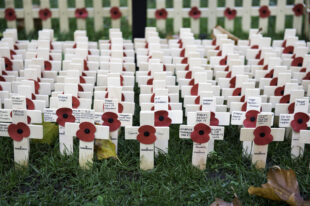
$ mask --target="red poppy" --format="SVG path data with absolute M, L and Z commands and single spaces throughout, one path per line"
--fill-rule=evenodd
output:
M 185 55 L 185 48 L 183 48 L 180 53 L 180 57 L 184 57 Z
M 5 57 L 4 56 L 5 64 L 5 70 L 8 71 L 12 71 L 13 69 L 13 63 L 12 62 L 9 58 Z
M 82 83 L 86 83 L 86 81 L 83 76 L 81 76 L 79 77 L 80 83 L 84 84 Z
M 260 112 L 256 110 L 251 110 L 247 111 L 245 115 L 246 119 L 243 122 L 244 127 L 249 128 L 255 128 L 256 126 L 257 117 Z
M 181 64 L 188 64 L 188 58 L 186 57 L 182 59 Z
M 271 69 L 273 70 L 269 70 L 271 71 L 267 73 L 264 77 L 265 78 L 273 78 L 274 73 L 274 69 Z
M 224 70 L 225 71 L 229 71 L 229 65 L 227 65 Z
M 195 125 L 194 130 L 191 134 L 191 139 L 195 142 L 200 144 L 208 142 L 210 139 L 209 135 L 211 132 L 211 128 L 207 125 L 203 123 L 199 123 Z
M 81 84 L 78 84 L 78 90 L 79 92 L 83 92 L 84 90 Z
M 259 49 L 259 45 L 253 45 L 249 48 L 254 49 Z
M 74 96 L 72 96 L 72 108 L 78 108 L 80 106 L 80 102 L 78 98 Z
M 281 87 L 277 87 L 274 92 L 274 95 L 277 96 L 283 96 L 284 94 L 285 86 L 279 86 Z
M 264 59 L 265 58 L 261 59 L 258 63 L 258 65 L 264 65 Z
M 168 114 L 170 114 L 166 111 L 164 110 L 160 110 L 155 112 L 155 123 L 154 121 L 155 126 L 162 126 L 169 127 L 172 121 L 169 117 Z
M 193 6 L 195 7 L 192 7 L 188 14 L 190 14 L 188 15 L 194 19 L 199 19 L 201 15 L 201 11 L 197 8 L 199 7 Z
M 51 71 L 52 67 L 51 63 L 48 61 L 44 61 L 44 70 L 47 71 Z
M 39 82 L 40 80 L 38 77 L 38 81 L 31 79 L 27 79 L 34 82 L 35 92 L 35 94 L 38 94 L 39 92 L 40 86 Z
M 279 103 L 283 103 L 286 104 L 290 103 L 290 94 L 289 94 L 282 96 L 279 102 Z
M 73 113 L 72 109 L 68 108 L 59 108 L 58 110 L 57 108 L 56 114 L 58 117 L 56 121 L 59 125 L 64 127 L 66 122 L 75 122 L 75 117 L 71 114 Z
M 245 112 L 247 108 L 247 102 L 246 102 L 242 105 L 241 110 L 242 111 L 244 111 Z
M 31 99 L 34 100 L 36 100 L 36 95 L 32 93 L 31 95 Z
M 305 76 L 303 79 L 304 80 L 310 80 L 310 70 Z
M 6 8 L 5 11 L 5 18 L 7 21 L 11 21 L 16 20 L 17 17 L 16 16 L 15 10 L 12 8 Z
M 79 19 L 86 19 L 88 16 L 88 10 L 87 12 L 86 8 L 76 8 L 75 11 L 75 17 Z
M 231 20 L 235 18 L 237 14 L 237 13 L 236 9 L 232 9 L 228 7 L 228 9 L 227 7 L 224 11 L 224 15 L 227 19 Z
M 282 52 L 282 53 L 287 54 L 293 54 L 294 52 L 294 47 L 292 46 L 288 46 L 284 48 Z
M 277 77 L 273 78 L 270 82 L 270 86 L 277 86 L 278 82 L 278 78 Z
M 87 142 L 92 142 L 94 140 L 95 136 L 96 128 L 92 123 L 88 122 L 83 122 L 79 124 L 79 129 L 76 133 L 76 137 L 81 140 Z
M 87 63 L 87 61 L 85 60 L 83 60 L 84 66 L 84 71 L 88 71 L 89 69 Z
M 188 85 L 192 86 L 195 85 L 195 79 L 191 79 L 188 84 Z
M 234 76 L 234 77 L 230 79 L 229 84 L 230 82 L 230 88 L 235 88 L 236 80 L 236 76 Z
M 296 59 L 295 57 L 291 63 L 291 66 L 295 66 L 302 67 L 303 63 L 303 57 L 297 57 Z
M 284 47 L 286 47 L 286 40 L 283 41 L 281 46 Z
M 192 77 L 192 71 L 188 71 L 185 76 L 185 79 L 191 79 Z
M 224 57 L 224 58 L 220 60 L 219 64 L 222 65 L 227 65 L 227 56 Z
M 24 138 L 26 138 L 30 136 L 30 129 L 27 124 L 20 122 L 16 124 L 10 124 L 8 128 L 8 133 L 11 138 L 15 141 L 20 141 Z
M 211 126 L 218 126 L 219 124 L 219 120 L 215 117 L 215 113 L 213 112 L 211 112 L 210 123 Z
M 39 12 L 39 16 L 41 20 L 45 20 L 49 19 L 52 15 L 51 11 L 49 10 L 51 9 L 46 8 L 44 9 L 40 9 Z
M 8 75 L 6 71 L 2 71 L 2 75 Z
M 164 71 L 168 70 L 166 69 L 166 65 L 163 65 L 163 71 Z
M 216 46 L 216 39 L 217 38 L 213 39 L 211 44 L 214 46 Z
M 265 18 L 269 17 L 271 13 L 268 6 L 264 5 L 265 6 L 261 6 L 259 9 L 259 14 L 260 18 Z
M 29 110 L 34 110 L 35 108 L 35 106 L 32 100 L 28 98 L 26 98 L 26 109 Z
M 273 140 L 273 136 L 271 135 L 271 131 L 270 127 L 266 126 L 260 126 L 256 128 L 253 133 L 254 133 L 254 143 L 257 145 L 266 145 L 272 142 Z
M 220 50 L 217 54 L 216 56 L 222 56 L 222 50 Z
M 146 42 L 145 47 L 146 48 L 148 48 L 148 42 Z
M 288 107 L 288 112 L 289 114 L 293 114 L 294 112 L 295 106 L 295 102 L 291 103 Z
M 151 97 L 151 101 L 150 99 L 151 103 L 154 103 L 155 97 L 155 93 L 153 93 Z M 170 102 L 170 96 L 168 96 L 168 102 Z
M 198 95 L 198 91 L 199 85 L 198 83 L 194 85 L 193 85 L 190 92 L 191 92 L 191 95 L 194 96 Z
M 189 71 L 189 65 L 188 63 L 184 70 L 187 71 Z
M 138 130 L 138 134 L 139 133 L 137 137 L 137 139 L 140 143 L 145 144 L 152 144 L 156 141 L 156 137 L 155 134 L 156 130 L 153 126 L 147 125 L 143 125 L 145 126 L 141 126 Z
M 0 82 L 5 82 L 6 81 L 5 78 L 3 76 L 0 76 Z M 1 87 L 1 91 L 2 91 L 2 87 Z M 1 86 L 1 85 L 0 85 Z
M 305 68 L 301 68 L 299 72 L 306 72 L 306 68 L 304 67 Z
M 214 50 L 220 50 L 220 45 L 219 45 L 215 47 Z
M 303 14 L 304 5 L 301 3 L 297 4 L 295 4 L 292 10 L 293 10 L 293 11 L 296 17 L 297 16 L 302 16 Z
M 147 85 L 153 85 L 153 80 L 155 79 L 151 78 L 147 80 Z
M 103 124 L 101 125 L 108 126 L 109 126 L 110 132 L 116 131 L 116 130 L 120 128 L 121 124 L 121 123 L 118 119 L 118 115 L 116 113 L 112 112 L 105 112 L 102 116 Z
M 14 45 L 14 50 L 19 50 L 18 46 L 15 44 Z
M 300 130 L 306 130 L 307 128 L 307 123 L 309 120 L 309 115 L 305 113 L 301 112 L 299 112 L 294 114 L 294 118 L 291 122 L 291 126 L 295 132 L 300 132 Z
M 261 52 L 263 51 L 259 50 L 260 51 L 256 54 L 255 59 L 260 59 L 261 57 Z
M 163 9 L 157 9 L 155 13 L 155 18 L 158 19 L 167 19 L 168 13 L 165 8 L 161 8 Z
M 110 10 L 110 15 L 112 19 L 119 19 L 122 15 L 122 14 L 119 8 L 117 7 L 112 7 Z
M 125 101 L 125 97 L 123 93 L 121 96 L 121 101 Z M 109 98 L 109 93 L 107 92 L 105 96 L 105 98 Z
M 240 98 L 240 102 L 244 102 L 245 100 L 245 95 L 244 95 Z
M 241 96 L 242 88 L 238 87 L 240 88 L 235 88 L 232 94 L 234 96 Z

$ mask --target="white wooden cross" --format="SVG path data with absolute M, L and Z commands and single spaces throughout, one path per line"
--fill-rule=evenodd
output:
M 43 139 L 43 125 L 33 125 L 28 123 L 30 116 L 32 123 L 38 123 L 42 121 L 40 121 L 41 111 L 35 111 L 29 112 L 26 108 L 26 98 L 22 96 L 12 96 L 12 110 L 0 110 L 1 118 L 1 122 L 13 122 L 11 123 L 0 123 L 0 136 L 5 136 L 13 138 L 14 156 L 14 160 L 17 165 L 22 166 L 28 166 L 29 157 L 30 149 L 30 144 L 29 139 Z
M 252 163 L 255 164 L 256 168 L 265 168 L 266 164 L 267 155 L 268 149 L 268 144 L 272 142 L 273 141 L 283 141 L 284 137 L 285 129 L 281 128 L 269 128 L 272 124 L 272 115 L 268 114 L 258 114 L 255 128 L 241 128 L 240 135 L 240 140 L 243 141 L 253 141 L 253 150 L 251 155 L 252 159 Z
M 309 115 L 308 111 L 309 105 L 309 99 L 295 99 L 295 106 L 294 113 L 292 114 L 280 114 L 279 121 L 279 127 L 281 127 L 292 128 L 291 149 L 291 156 L 292 158 L 296 158 L 303 155 L 304 151 L 304 147 L 305 145 L 301 140 L 301 136 L 300 131 L 302 130 L 306 130 L 310 125 Z
M 181 125 L 179 132 L 179 137 L 183 139 L 192 139 L 194 143 L 193 142 L 192 165 L 202 170 L 206 168 L 207 155 L 211 152 L 209 146 L 208 146 L 210 139 L 217 140 L 223 140 L 224 136 L 224 127 L 214 126 L 210 126 L 210 122 L 211 112 L 200 111 L 198 112 L 189 112 L 188 114 L 187 121 L 188 125 Z
M 300 139 L 303 144 L 310 144 L 310 130 L 301 130 L 300 133 L 300 137 L 301 137 Z M 309 167 L 310 169 L 310 165 L 309 163 Z
M 154 127 L 154 113 L 152 112 L 141 112 L 140 117 L 140 126 L 125 127 L 125 139 L 131 140 L 135 139 L 139 141 L 140 143 L 140 169 L 145 170 L 149 170 L 154 168 L 154 162 L 155 142 L 160 139 L 163 139 L 169 137 L 169 127 Z
M 88 170 L 91 166 L 93 158 L 94 146 L 94 139 L 109 139 L 109 127 L 106 126 L 96 125 L 94 123 L 95 112 L 92 110 L 81 110 L 80 115 L 79 122 L 71 123 L 73 122 L 67 122 L 65 126 L 65 135 L 71 138 L 75 137 L 79 138 L 79 163 L 81 167 Z

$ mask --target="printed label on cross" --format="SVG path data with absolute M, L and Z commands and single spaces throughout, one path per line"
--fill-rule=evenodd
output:
M 131 140 L 135 139 L 139 141 L 140 143 L 140 169 L 145 170 L 149 170 L 154 168 L 154 150 L 155 142 L 158 140 L 163 139 L 169 137 L 169 127 L 154 127 L 154 116 L 155 116 L 153 112 L 141 112 L 140 117 L 140 126 L 125 127 L 125 139 L 131 139 Z
M 253 145 L 252 154 L 251 152 L 252 163 L 256 165 L 257 168 L 265 168 L 268 149 L 268 144 L 272 142 L 273 141 L 283 141 L 284 137 L 285 129 L 281 128 L 270 128 L 272 124 L 272 115 L 268 114 L 258 114 L 255 128 L 241 128 L 240 135 L 240 140 L 243 141 L 254 141 Z
M 17 165 L 24 166 L 28 165 L 30 149 L 29 138 L 37 139 L 43 139 L 43 129 L 42 125 L 31 125 L 29 121 L 32 121 L 32 123 L 41 123 L 40 119 L 41 113 L 40 111 L 31 111 L 26 110 L 26 98 L 21 96 L 12 96 L 12 110 L 1 110 L 1 122 L 12 122 L 13 123 L 0 123 L 0 136 L 5 136 L 13 138 L 14 156 L 14 160 Z
M 187 121 L 189 125 L 181 125 L 179 132 L 179 137 L 183 139 L 192 139 L 194 143 L 193 142 L 192 164 L 202 170 L 206 168 L 207 155 L 211 152 L 208 146 L 210 139 L 217 140 L 223 140 L 224 136 L 224 127 L 214 126 L 210 126 L 211 112 L 200 111 L 198 112 L 189 112 Z
M 295 106 L 294 113 L 292 114 L 280 114 L 279 121 L 279 127 L 292 128 L 292 137 L 291 150 L 291 154 L 292 158 L 296 158 L 303 155 L 304 151 L 304 147 L 305 145 L 301 140 L 301 136 L 300 131 L 302 130 L 306 130 L 310 125 L 308 109 L 309 107 L 309 100 L 307 99 L 295 99 Z

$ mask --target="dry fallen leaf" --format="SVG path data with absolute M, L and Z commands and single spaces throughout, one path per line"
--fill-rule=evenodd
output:
M 267 183 L 262 185 L 262 187 L 255 187 L 251 186 L 248 190 L 250 195 L 256 195 L 268 199 L 287 202 L 290 206 L 310 206 L 310 201 L 304 201 L 300 194 L 297 179 L 294 171 L 290 169 L 288 170 L 283 169 L 279 168 L 273 168 L 268 171 L 267 176 Z
M 110 140 L 96 140 L 96 144 L 95 144 L 97 151 L 97 158 L 98 160 L 105 159 L 112 157 L 117 158 L 117 156 L 116 151 L 114 143 Z
M 242 206 L 241 202 L 240 201 L 237 197 L 235 197 L 232 202 L 233 203 L 225 202 L 224 200 L 217 198 L 215 198 L 215 202 L 214 202 L 209 206 Z

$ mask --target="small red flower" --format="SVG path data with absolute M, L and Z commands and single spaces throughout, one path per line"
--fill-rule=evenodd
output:
M 163 9 L 157 9 L 155 13 L 155 18 L 158 19 L 167 19 L 168 13 L 165 8 L 161 8 Z
M 44 9 L 40 9 L 39 12 L 39 16 L 41 20 L 45 20 L 49 19 L 52 15 L 51 11 L 49 10 L 51 9 L 46 8 Z
M 185 76 L 185 79 L 191 79 L 192 77 L 192 71 L 188 71 Z
M 8 133 L 11 138 L 16 141 L 20 141 L 24 138 L 26 138 L 30 136 L 30 129 L 27 124 L 20 122 L 16 124 L 10 124 L 8 128 Z
M 74 108 L 74 109 L 79 107 L 80 106 L 80 102 L 78 98 L 74 96 L 72 96 L 72 108 Z
M 247 102 L 246 102 L 242 105 L 241 110 L 242 111 L 244 111 L 245 112 L 247 108 Z
M 304 80 L 310 80 L 310 70 L 305 76 L 303 79 Z
M 287 54 L 293 54 L 294 52 L 294 47 L 292 46 L 288 46 L 284 48 L 282 52 L 282 53 Z
M 79 92 L 83 92 L 84 90 L 81 84 L 78 84 L 78 90 Z
M 295 106 L 295 102 L 291 103 L 288 107 L 288 112 L 289 114 L 293 114 L 294 112 Z
M 15 10 L 12 8 L 6 8 L 5 11 L 5 18 L 7 21 L 11 21 L 16 20 L 17 17 L 16 16 Z
M 274 95 L 277 96 L 283 96 L 284 94 L 285 86 L 279 86 L 281 87 L 277 87 L 274 92 Z
M 247 111 L 245 115 L 246 119 L 243 122 L 244 127 L 249 128 L 255 128 L 256 126 L 257 117 L 260 112 L 255 110 L 249 110 L 251 111 Z
M 270 127 L 266 126 L 260 126 L 256 128 L 253 133 L 254 133 L 254 143 L 257 145 L 266 145 L 272 142 L 273 140 L 273 136 L 271 135 L 271 131 Z
M 0 76 L 0 82 L 5 82 L 7 80 L 2 76 Z M 2 91 L 2 86 L 1 89 L 0 91 Z M 0 84 L 0 86 L 1 86 L 1 85 Z
M 26 98 L 26 109 L 29 110 L 34 110 L 35 108 L 35 106 L 32 100 L 28 98 Z
M 190 14 L 188 15 L 194 19 L 199 19 L 201 15 L 201 11 L 197 8 L 199 7 L 194 6 L 196 7 L 192 7 L 188 14 Z
M 219 64 L 222 65 L 227 65 L 227 56 L 224 57 L 224 58 L 220 60 Z
M 291 126 L 295 132 L 300 132 L 300 130 L 306 130 L 307 128 L 307 123 L 309 120 L 309 115 L 305 113 L 301 112 L 299 112 L 294 114 L 294 118 L 291 122 Z
M 86 8 L 76 8 L 75 11 L 75 17 L 79 19 L 86 19 L 88 16 L 88 10 L 87 12 Z
M 264 57 L 263 59 L 259 60 L 258 65 L 264 65 Z
M 191 95 L 194 96 L 198 95 L 198 91 L 199 85 L 198 83 L 194 85 L 193 85 L 191 89 Z
M 271 69 L 273 70 L 269 70 L 271 71 L 267 73 L 264 77 L 265 78 L 273 78 L 274 73 L 274 69 Z
M 233 71 L 229 71 L 226 75 L 225 78 L 231 78 L 232 72 Z
M 303 63 L 303 57 L 297 57 L 296 59 L 295 57 L 291 63 L 291 66 L 295 66 L 302 67 Z
M 286 104 L 290 103 L 290 94 L 289 94 L 282 96 L 279 102 L 279 103 L 283 103 Z
M 87 61 L 85 60 L 83 60 L 84 66 L 84 71 L 88 71 L 89 69 L 87 63 Z
M 122 14 L 119 8 L 117 7 L 112 7 L 110 10 L 110 15 L 112 19 L 119 19 L 122 15 Z
M 251 49 L 259 49 L 259 45 L 253 45 L 252 44 Z
M 286 47 L 286 40 L 283 41 L 281 46 L 284 47 Z
M 227 19 L 231 20 L 235 18 L 237 14 L 237 13 L 236 9 L 232 9 L 228 7 L 228 9 L 227 7 L 224 11 L 224 15 Z
M 264 5 L 265 6 L 261 6 L 259 9 L 259 14 L 260 18 L 265 18 L 269 17 L 271 13 L 268 6 Z
M 195 142 L 200 144 L 208 142 L 210 139 L 209 135 L 211 132 L 211 128 L 207 125 L 203 123 L 199 123 L 195 125 L 194 130 L 191 134 L 191 139 Z
M 145 144 L 153 144 L 156 140 L 156 136 L 155 134 L 156 130 L 153 126 L 147 125 L 143 125 L 145 126 L 141 126 L 138 130 L 138 134 L 139 133 L 137 137 L 137 139 L 140 143 Z
M 79 77 L 80 83 L 84 84 L 82 83 L 86 83 L 86 79 L 85 81 L 84 77 L 81 76 Z
M 229 84 L 230 82 L 230 88 L 235 88 L 236 80 L 236 76 L 234 76 L 234 77 L 230 79 Z
M 95 137 L 94 133 L 96 132 L 96 128 L 92 123 L 88 122 L 83 122 L 79 124 L 79 129 L 76 133 L 76 137 L 81 140 L 87 142 L 91 142 L 93 141 Z
M 277 77 L 273 78 L 270 82 L 270 86 L 277 86 L 278 82 L 278 78 Z
M 183 48 L 180 53 L 180 57 L 185 57 L 185 48 Z
M 306 72 L 306 68 L 304 67 L 305 68 L 301 68 L 299 72 Z
M 71 114 L 73 113 L 72 109 L 68 108 L 59 108 L 58 110 L 57 108 L 56 114 L 58 117 L 56 121 L 58 124 L 64 127 L 66 122 L 75 122 L 75 117 Z
M 172 121 L 169 117 L 168 114 L 170 114 L 166 111 L 164 110 L 160 110 L 155 112 L 155 123 L 154 121 L 155 126 L 162 126 L 169 127 Z
M 155 79 L 151 78 L 147 80 L 147 85 L 153 85 L 153 80 Z
M 300 3 L 299 4 L 295 4 L 292 10 L 293 10 L 293 11 L 296 17 L 297 16 L 302 16 L 303 14 L 304 5 Z
M 212 45 L 215 46 L 216 46 L 216 38 L 212 40 Z
M 52 67 L 51 63 L 48 61 L 44 61 L 44 70 L 47 71 L 51 71 Z
M 5 64 L 5 70 L 8 71 L 12 71 L 13 69 L 13 63 L 12 62 L 9 58 L 5 57 L 4 56 Z
M 255 59 L 260 59 L 261 57 L 261 52 L 263 51 L 259 50 L 260 51 L 256 54 Z
M 210 121 L 210 125 L 213 126 L 218 126 L 219 124 L 219 120 L 215 117 L 215 113 L 213 112 L 209 113 L 211 114 Z
M 241 96 L 242 88 L 238 87 L 240 88 L 235 88 L 232 94 L 234 96 Z
M 188 84 L 188 85 L 193 86 L 194 86 L 195 82 L 195 79 L 191 79 Z
M 102 116 L 103 124 L 101 125 L 108 126 L 109 126 L 110 132 L 116 131 L 116 130 L 120 128 L 121 124 L 121 123 L 118 119 L 118 115 L 116 113 L 110 112 L 105 112 Z
M 181 64 L 188 64 L 188 58 L 186 57 L 182 59 Z

